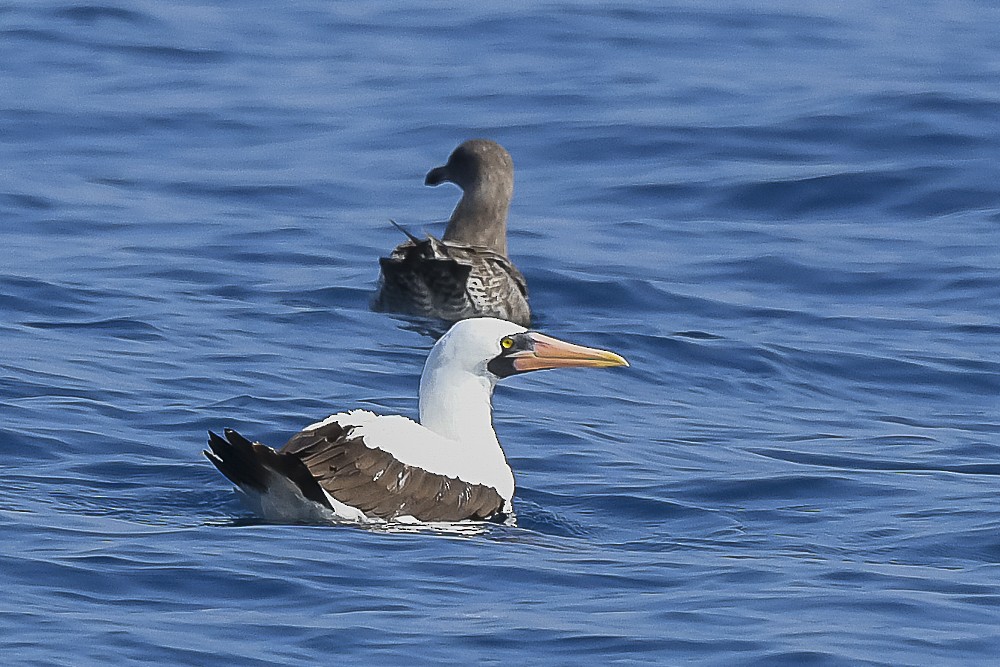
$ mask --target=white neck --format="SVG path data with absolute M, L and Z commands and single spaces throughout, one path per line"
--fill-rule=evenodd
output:
M 477 448 L 492 446 L 499 448 L 499 443 L 492 425 L 492 412 L 491 399 L 494 385 L 485 377 L 449 368 L 447 364 L 442 364 L 435 368 L 427 368 L 421 378 L 419 397 L 420 424 L 443 437 Z
M 422 426 L 454 443 L 455 447 L 442 447 L 441 454 L 449 456 L 453 465 L 464 472 L 460 477 L 464 479 L 476 479 L 497 489 L 508 502 L 514 494 L 514 477 L 493 428 L 491 399 L 494 383 L 486 376 L 458 370 L 446 364 L 435 363 L 440 348 L 435 348 L 429 358 L 420 382 L 419 403 L 420 422 Z

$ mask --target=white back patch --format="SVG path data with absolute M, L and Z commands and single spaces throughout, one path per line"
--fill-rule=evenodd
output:
M 485 443 L 490 451 L 484 451 L 473 443 L 463 443 L 443 437 L 407 418 L 399 415 L 381 416 L 365 410 L 354 410 L 349 412 L 335 414 L 320 422 L 308 426 L 304 431 L 310 431 L 335 421 L 345 428 L 353 427 L 353 436 L 360 436 L 366 446 L 386 452 L 405 465 L 417 467 L 430 472 L 456 478 L 471 484 L 481 484 L 496 489 L 505 500 L 511 500 L 514 490 L 513 475 L 499 447 L 493 443 Z

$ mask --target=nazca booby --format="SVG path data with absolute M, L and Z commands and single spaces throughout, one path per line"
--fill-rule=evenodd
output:
M 626 360 L 615 353 L 560 341 L 510 322 L 492 318 L 473 318 L 456 323 L 432 348 L 421 376 L 419 394 L 419 424 L 402 416 L 380 416 L 361 410 L 335 414 L 302 430 L 277 451 L 261 443 L 251 442 L 229 428 L 223 438 L 210 431 L 208 458 L 238 489 L 249 506 L 266 520 L 278 522 L 331 521 L 373 522 L 399 520 L 435 521 L 496 520 L 511 515 L 514 478 L 492 424 L 491 396 L 497 381 L 518 373 L 551 368 L 628 366 Z
M 433 169 L 426 175 L 425 184 L 435 186 L 446 181 L 456 184 L 463 190 L 463 195 L 453 212 L 441 241 L 428 234 L 424 241 L 408 233 L 409 240 L 395 248 L 389 257 L 380 258 L 380 287 L 373 306 L 379 310 L 433 317 L 452 322 L 476 316 L 493 316 L 528 326 L 531 318 L 525 279 L 507 256 L 506 226 L 509 207 L 513 193 L 513 162 L 507 151 L 497 143 L 484 139 L 472 139 L 461 144 L 453 151 L 445 165 Z

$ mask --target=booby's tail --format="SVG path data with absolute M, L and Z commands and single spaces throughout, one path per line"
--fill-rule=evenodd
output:
M 209 449 L 202 453 L 235 485 L 246 494 L 263 496 L 291 483 L 302 497 L 330 508 L 329 498 L 301 460 L 296 456 L 280 453 L 265 445 L 251 442 L 232 429 L 224 429 L 225 439 L 209 430 Z

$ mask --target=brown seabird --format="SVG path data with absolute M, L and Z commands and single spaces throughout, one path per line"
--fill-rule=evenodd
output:
M 380 258 L 381 273 L 379 290 L 374 303 L 374 309 L 433 317 L 452 322 L 476 316 L 496 317 L 528 326 L 531 318 L 525 279 L 507 256 L 506 226 L 509 207 L 513 193 L 513 162 L 507 151 L 497 143 L 486 139 L 473 139 L 464 142 L 453 151 L 445 165 L 433 169 L 426 175 L 425 184 L 435 186 L 446 181 L 456 184 L 463 190 L 463 195 L 453 212 L 442 240 L 429 235 L 422 240 L 408 233 L 409 240 L 400 245 L 387 257 Z
M 551 368 L 628 366 L 624 358 L 614 353 L 563 342 L 507 321 L 491 318 L 473 318 L 456 323 L 431 349 L 421 377 L 419 395 L 420 424 L 401 416 L 381 416 L 362 410 L 339 413 L 306 427 L 279 450 L 248 440 L 229 428 L 223 438 L 210 431 L 208 459 L 237 487 L 248 506 L 266 520 L 276 522 L 350 521 L 354 522 L 498 520 L 511 516 L 515 480 L 493 428 L 491 398 L 497 381 L 515 374 Z

